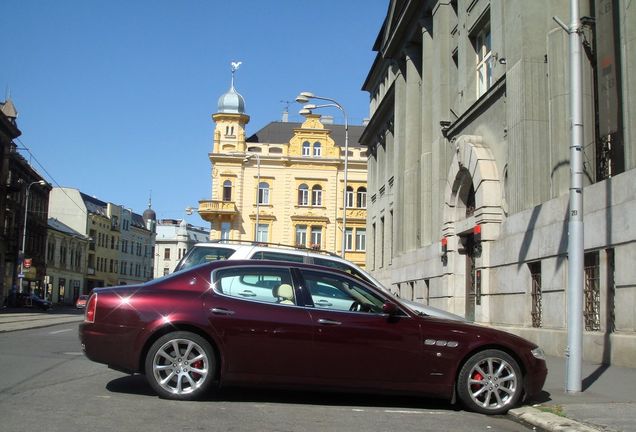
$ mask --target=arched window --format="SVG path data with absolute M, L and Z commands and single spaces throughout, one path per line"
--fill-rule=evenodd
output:
M 321 146 L 320 142 L 315 142 L 313 148 L 313 157 L 320 157 L 321 155 Z
M 357 207 L 360 208 L 366 208 L 366 197 L 367 191 L 365 187 L 359 187 L 357 191 Z
M 354 191 L 352 187 L 351 186 L 347 186 L 346 193 L 346 207 L 349 208 L 353 207 L 354 205 Z
M 258 203 L 261 204 L 265 204 L 265 205 L 269 204 L 269 184 L 266 182 L 261 182 L 259 183 L 258 192 Z
M 305 206 L 309 205 L 309 189 L 307 185 L 305 184 L 301 184 L 298 189 L 298 205 L 301 206 Z
M 232 183 L 230 180 L 226 180 L 223 184 L 223 201 L 231 201 L 232 199 Z
M 310 144 L 308 141 L 304 141 L 302 147 L 302 156 L 305 157 L 309 157 L 310 155 Z
M 312 206 L 322 206 L 322 189 L 320 185 L 314 185 L 312 188 Z

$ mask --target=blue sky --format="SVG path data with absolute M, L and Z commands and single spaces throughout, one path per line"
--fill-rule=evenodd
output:
M 252 118 L 247 126 L 248 136 L 272 121 L 280 120 L 287 100 L 292 102 L 289 107 L 290 121 L 301 121 L 294 98 L 301 90 L 336 99 L 346 108 L 350 124 L 360 124 L 369 112 L 369 94 L 360 90 L 375 56 L 372 47 L 388 9 L 388 0 L 107 0 L 22 0 L 1 2 L 0 25 L 3 34 L 2 63 L 0 69 L 1 101 L 10 96 L 19 112 L 18 125 L 22 133 L 18 143 L 28 147 L 43 168 L 33 161 L 34 167 L 56 186 L 73 187 L 103 200 L 120 204 L 140 213 L 146 208 L 150 191 L 157 218 L 184 218 L 184 209 L 211 197 L 210 163 L 207 156 L 212 146 L 213 124 L 210 115 L 216 112 L 218 97 L 230 88 L 230 61 L 242 61 L 234 86 L 246 99 L 246 112 Z M 186 219 L 196 225 L 207 225 L 196 213 Z M 340 111 L 320 113 L 333 115 L 337 123 L 343 123 Z

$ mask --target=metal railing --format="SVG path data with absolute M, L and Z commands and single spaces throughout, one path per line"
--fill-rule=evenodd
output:
M 584 293 L 584 313 L 585 331 L 598 331 L 601 329 L 600 310 L 600 278 L 598 260 L 598 255 L 596 255 L 596 262 L 592 263 L 584 267 L 585 278 Z M 585 261 L 592 261 L 591 259 Z

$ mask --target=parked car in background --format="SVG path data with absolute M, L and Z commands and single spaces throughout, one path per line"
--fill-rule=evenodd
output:
M 181 400 L 198 399 L 215 387 L 238 385 L 283 387 L 304 389 L 358 391 L 378 393 L 406 393 L 454 400 L 455 395 L 468 409 L 487 414 L 501 414 L 542 389 L 547 373 L 543 352 L 538 346 L 515 335 L 469 323 L 416 314 L 399 299 L 363 280 L 336 269 L 299 262 L 238 260 L 224 260 L 196 266 L 141 285 L 98 288 L 90 296 L 79 332 L 82 348 L 89 359 L 129 373 L 143 373 L 159 397 Z
M 80 295 L 77 299 L 75 303 L 75 307 L 78 309 L 82 309 L 85 308 L 87 302 L 89 297 L 88 295 Z
M 270 260 L 309 263 L 337 269 L 348 273 L 357 278 L 365 281 L 385 291 L 391 292 L 367 272 L 355 264 L 335 254 L 330 252 L 278 244 L 274 244 L 250 241 L 224 240 L 215 241 L 195 244 L 183 257 L 177 265 L 174 271 L 184 270 L 204 263 L 222 260 L 241 260 L 245 259 L 264 260 Z M 402 299 L 405 304 L 417 313 L 449 319 L 465 321 L 465 318 L 437 308 L 413 301 Z
M 31 307 L 40 309 L 45 311 L 50 310 L 53 306 L 51 302 L 36 295 L 32 293 L 18 293 L 16 298 L 17 300 L 17 305 L 21 307 Z

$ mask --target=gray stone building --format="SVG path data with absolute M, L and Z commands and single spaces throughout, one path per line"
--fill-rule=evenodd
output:
M 362 88 L 370 93 L 370 121 L 360 141 L 369 148 L 367 269 L 400 295 L 520 334 L 541 344 L 549 354 L 563 355 L 567 346 L 566 312 L 570 120 L 568 35 L 552 18 L 569 21 L 569 0 L 456 0 L 444 1 L 392 0 L 374 47 L 377 55 Z M 636 366 L 636 223 L 636 122 L 636 9 L 626 0 L 581 0 L 584 83 L 584 221 L 585 225 L 584 358 L 631 366 Z

